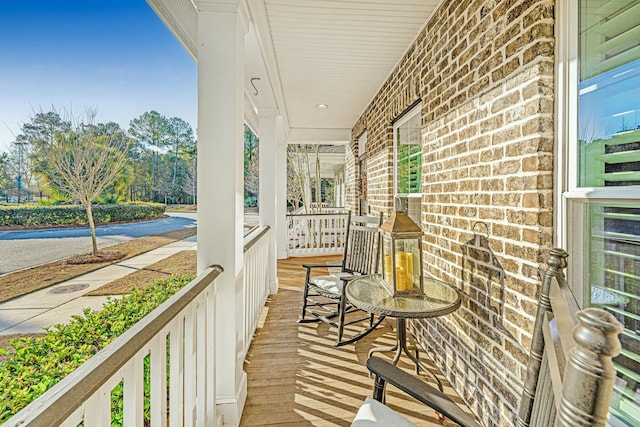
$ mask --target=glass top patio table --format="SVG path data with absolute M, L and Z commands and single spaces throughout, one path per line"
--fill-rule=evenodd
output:
M 421 318 L 436 317 L 448 314 L 456 310 L 461 305 L 460 294 L 457 289 L 437 279 L 425 277 L 423 281 L 424 296 L 415 297 L 393 297 L 384 283 L 380 274 L 359 277 L 348 283 L 346 289 L 346 295 L 349 301 L 358 308 L 376 314 L 399 318 Z
M 391 347 L 374 348 L 369 351 L 369 358 L 376 352 L 395 352 L 392 362 L 395 366 L 403 353 L 416 364 L 416 374 L 421 370 L 435 381 L 442 392 L 443 386 L 439 378 L 418 359 L 417 347 L 408 348 L 407 343 L 407 335 L 406 320 L 410 319 L 439 317 L 448 314 L 456 310 L 461 304 L 460 294 L 457 289 L 439 280 L 432 278 L 423 278 L 423 285 L 424 295 L 408 297 L 392 296 L 383 280 L 380 274 L 359 277 L 347 283 L 345 291 L 348 300 L 356 307 L 374 314 L 396 318 L 396 344 Z M 415 356 L 411 353 L 412 349 L 417 351 Z

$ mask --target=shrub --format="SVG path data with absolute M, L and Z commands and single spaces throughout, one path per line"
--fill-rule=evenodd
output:
M 256 207 L 258 204 L 258 200 L 257 196 L 249 195 L 245 195 L 244 204 L 245 207 Z
M 54 195 L 46 199 L 45 198 L 41 198 L 37 201 L 37 205 L 40 206 L 54 206 L 65 205 L 70 203 L 70 200 L 66 197 L 59 195 Z
M 86 210 L 80 205 L 44 206 L 28 205 L 9 205 L 0 207 L 0 226 L 9 226 L 68 225 L 72 224 L 87 225 Z M 146 220 L 156 218 L 164 214 L 166 205 L 158 203 L 131 203 L 127 204 L 96 205 L 93 209 L 93 215 L 95 223 L 105 223 L 121 221 Z
M 124 201 L 124 197 L 113 193 L 105 193 L 97 199 L 97 202 L 102 205 L 116 204 L 120 203 Z
M 48 330 L 44 336 L 37 338 L 25 338 L 10 341 L 9 347 L 13 352 L 0 348 L 0 353 L 8 358 L 0 366 L 0 424 L 5 421 L 58 382 L 79 366 L 90 358 L 193 279 L 192 274 L 155 282 L 152 286 L 142 289 L 134 288 L 131 294 L 120 299 L 109 299 L 101 311 L 85 310 L 83 316 L 74 316 L 73 320 L 67 324 L 59 324 Z

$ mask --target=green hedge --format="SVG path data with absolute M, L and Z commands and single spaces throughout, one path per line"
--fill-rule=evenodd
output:
M 4 206 L 0 205 L 0 226 L 28 226 L 53 225 L 87 224 L 86 210 L 80 205 L 36 206 L 32 205 L 22 206 L 10 205 Z M 95 223 L 105 223 L 122 221 L 145 220 L 160 217 L 165 213 L 166 205 L 158 203 L 133 203 L 129 204 L 97 205 L 93 206 L 93 215 Z
M 193 279 L 191 274 L 156 282 L 146 289 L 134 289 L 131 294 L 120 299 L 109 300 L 101 311 L 85 310 L 83 316 L 77 316 L 68 324 L 56 325 L 40 338 L 12 340 L 9 345 L 11 352 L 0 348 L 0 353 L 8 358 L 0 366 L 0 424 L 4 422 L 90 358 Z

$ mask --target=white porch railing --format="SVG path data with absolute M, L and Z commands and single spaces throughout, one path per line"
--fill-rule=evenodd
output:
M 52 426 L 77 427 L 81 422 L 85 427 L 112 426 L 112 390 L 119 384 L 123 384 L 123 425 L 136 427 L 144 425 L 144 404 L 145 376 L 151 379 L 146 388 L 150 390 L 150 425 L 162 427 L 170 426 L 212 426 L 221 424 L 220 415 L 216 410 L 215 365 L 215 329 L 225 325 L 216 325 L 214 311 L 216 303 L 216 279 L 223 271 L 221 266 L 212 266 L 105 348 L 9 420 L 3 426 Z M 243 326 L 243 342 L 236 351 L 244 359 L 258 323 L 261 311 L 269 292 L 269 273 L 274 266 L 270 266 L 269 257 L 271 234 L 269 227 L 262 227 L 245 238 L 244 247 Z M 145 360 L 148 356 L 150 368 L 145 368 Z
M 150 356 L 150 417 L 152 426 L 215 425 L 216 421 L 214 372 L 215 280 L 222 272 L 222 267 L 212 266 L 89 360 L 9 420 L 3 426 L 62 426 L 75 427 L 83 421 L 84 427 L 111 426 L 111 391 L 122 382 L 124 391 L 123 408 L 124 426 L 144 426 L 144 358 Z M 167 396 L 167 380 L 171 386 Z
M 254 333 L 257 327 L 261 312 L 264 306 L 270 291 L 270 270 L 276 266 L 271 266 L 269 262 L 269 249 L 271 245 L 271 231 L 268 226 L 255 230 L 245 237 L 244 246 L 244 274 L 243 299 L 244 303 L 243 338 L 244 338 L 241 359 L 244 359 L 248 351 Z
M 341 254 L 344 249 L 347 215 L 346 213 L 334 213 L 330 214 L 315 214 L 287 215 L 288 223 L 288 255 L 293 256 L 325 255 L 336 254 Z

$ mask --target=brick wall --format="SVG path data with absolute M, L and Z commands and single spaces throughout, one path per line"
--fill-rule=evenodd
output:
M 422 204 L 421 225 L 424 231 L 425 271 L 459 288 L 463 294 L 462 306 L 457 312 L 444 318 L 414 323 L 414 327 L 422 342 L 436 357 L 437 365 L 487 426 L 512 425 L 523 381 L 538 288 L 538 270 L 552 242 L 554 39 L 553 1 L 544 0 L 450 0 L 444 1 L 412 45 L 354 127 L 354 138 L 366 128 L 368 135 L 368 199 L 372 211 L 389 213 L 392 208 L 393 120 L 419 98 L 422 102 Z

